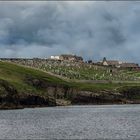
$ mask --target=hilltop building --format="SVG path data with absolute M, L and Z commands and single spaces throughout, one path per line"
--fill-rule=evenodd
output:
M 69 54 L 63 54 L 59 56 L 51 56 L 51 59 L 56 60 L 65 60 L 72 61 L 83 62 L 83 58 L 80 56 L 73 55 Z
M 50 58 L 55 60 L 59 60 L 60 58 L 60 56 L 51 56 Z
M 113 60 L 107 60 L 104 56 L 102 63 L 102 65 L 107 66 L 118 67 L 119 68 L 122 63 L 121 61 Z
M 123 63 L 119 66 L 122 68 L 137 69 L 140 69 L 139 65 L 135 63 Z
M 104 56 L 102 63 L 103 66 L 109 66 L 118 68 L 122 68 L 133 69 L 140 69 L 139 65 L 135 63 L 121 62 L 122 61 L 112 60 L 107 60 Z

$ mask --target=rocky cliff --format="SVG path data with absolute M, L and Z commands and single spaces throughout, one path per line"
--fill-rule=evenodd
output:
M 60 86 L 56 84 L 52 85 L 45 82 L 40 81 L 36 79 L 31 79 L 27 82 L 33 86 L 37 88 L 41 88 L 45 89 L 47 96 L 41 95 L 37 95 L 33 93 L 28 94 L 24 94 L 18 93 L 16 89 L 8 83 L 6 81 L 2 80 L 0 82 L 0 108 L 3 109 L 12 109 L 16 108 L 33 107 L 44 107 L 51 106 L 64 105 L 91 104 L 117 104 L 136 103 L 140 103 L 140 87 L 132 87 L 126 88 L 116 93 L 112 91 L 108 90 L 103 90 L 98 92 L 88 91 L 83 91 L 75 88 L 71 88 L 63 86 Z

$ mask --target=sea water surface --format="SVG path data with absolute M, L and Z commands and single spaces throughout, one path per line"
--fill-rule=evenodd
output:
M 40 108 L 17 110 L 0 110 L 0 139 L 140 139 L 140 105 L 100 105 L 96 106 L 96 105 L 90 106 L 79 106 L 57 107 Z

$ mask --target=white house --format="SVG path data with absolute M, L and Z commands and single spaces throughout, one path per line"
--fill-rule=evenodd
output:
M 55 60 L 59 60 L 60 58 L 60 56 L 51 56 L 50 58 Z

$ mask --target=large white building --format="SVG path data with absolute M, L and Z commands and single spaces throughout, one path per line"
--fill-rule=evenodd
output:
M 73 55 L 69 54 L 63 54 L 59 56 L 51 56 L 50 58 L 54 60 L 63 60 L 72 61 L 83 62 L 83 58 L 80 56 Z
M 60 58 L 60 56 L 51 56 L 50 58 L 55 60 L 59 60 Z

